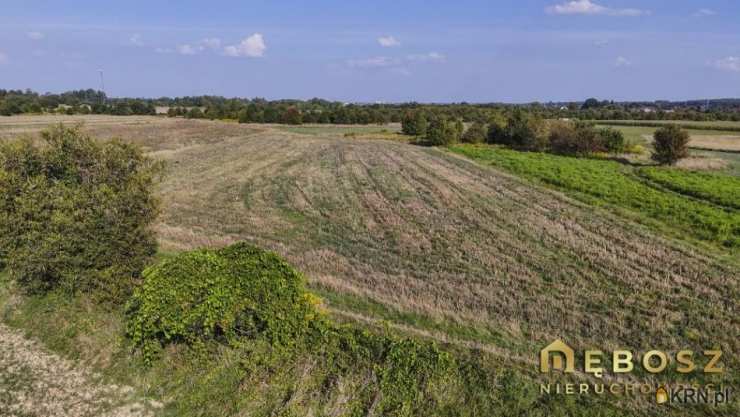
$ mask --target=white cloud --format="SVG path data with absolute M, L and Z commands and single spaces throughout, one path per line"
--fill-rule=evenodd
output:
M 353 68 L 374 68 L 391 67 L 399 65 L 400 61 L 398 59 L 382 56 L 377 57 L 368 58 L 364 59 L 352 60 L 347 61 L 347 65 Z
M 597 15 L 620 16 L 640 16 L 650 14 L 650 12 L 645 10 L 631 8 L 617 9 L 604 6 L 594 3 L 590 0 L 572 0 L 564 3 L 547 7 L 546 12 L 551 14 L 568 15 Z
M 735 57 L 731 56 L 715 61 L 713 64 L 714 67 L 721 70 L 736 72 L 740 72 L 740 57 Z
M 632 65 L 632 62 L 626 58 L 622 56 L 619 56 L 615 61 L 615 66 L 618 67 L 627 67 Z
M 713 10 L 704 8 L 699 10 L 693 15 L 696 17 L 704 17 L 713 16 L 717 15 L 717 12 Z
M 195 47 L 189 44 L 185 44 L 181 45 L 177 45 L 176 50 L 179 54 L 184 55 L 196 55 L 201 50 L 197 47 Z
M 129 44 L 136 46 L 143 46 L 143 43 L 142 38 L 140 34 L 133 34 L 129 39 Z
M 398 41 L 395 37 L 391 36 L 385 36 L 383 37 L 379 37 L 377 40 L 379 44 L 383 47 L 396 47 L 401 45 L 400 41 Z
M 8 62 L 8 56 L 5 54 L 1 52 L 0 53 L 0 64 L 4 64 Z
M 45 38 L 45 35 L 42 33 L 37 31 L 27 32 L 28 39 L 29 38 L 33 40 L 41 40 Z
M 391 73 L 404 76 L 409 76 L 412 74 L 408 66 L 413 64 L 428 63 L 438 63 L 445 62 L 446 58 L 443 54 L 436 52 L 430 52 L 425 54 L 419 54 L 409 55 L 400 58 L 384 56 L 380 56 L 362 59 L 355 59 L 346 61 L 347 66 L 351 68 L 362 69 L 382 69 Z
M 221 40 L 218 38 L 203 38 L 199 43 L 200 46 L 211 49 L 216 50 L 220 48 L 221 44 Z
M 256 33 L 242 40 L 238 45 L 226 46 L 223 51 L 225 55 L 233 57 L 262 57 L 267 47 L 264 41 L 262 34 Z
M 216 51 L 220 49 L 221 45 L 221 40 L 218 38 L 205 38 L 194 44 L 182 44 L 177 46 L 174 50 L 169 48 L 156 48 L 154 52 L 161 53 L 169 53 L 176 52 L 182 55 L 195 55 L 205 51 L 207 49 Z
M 411 76 L 412 74 L 410 70 L 404 67 L 394 67 L 396 68 L 392 68 L 389 70 L 393 73 L 404 76 Z
M 426 54 L 419 54 L 409 55 L 405 58 L 410 61 L 425 62 L 442 62 L 446 61 L 446 56 L 440 53 L 436 52 L 430 52 Z

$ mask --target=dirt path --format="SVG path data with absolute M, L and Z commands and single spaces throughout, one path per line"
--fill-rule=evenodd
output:
M 19 332 L 0 324 L 0 416 L 15 417 L 81 417 L 88 416 L 135 417 L 152 415 L 151 408 L 157 404 L 149 402 L 145 404 L 137 398 L 132 388 L 101 384 L 97 376 L 47 351 L 37 343 L 27 339 Z

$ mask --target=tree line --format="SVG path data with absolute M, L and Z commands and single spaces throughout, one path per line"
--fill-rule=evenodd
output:
M 548 120 L 520 108 L 508 114 L 495 113 L 485 120 L 476 120 L 466 128 L 462 119 L 450 117 L 444 114 L 426 113 L 422 111 L 408 111 L 401 120 L 402 133 L 416 137 L 427 144 L 435 146 L 444 146 L 462 142 L 474 144 L 486 143 L 506 146 L 521 151 L 546 152 L 563 155 L 583 157 L 598 154 L 609 154 L 616 155 L 632 151 L 633 146 L 626 141 L 622 132 L 610 127 L 599 127 L 590 122 L 575 120 Z M 661 164 L 675 164 L 678 160 L 688 156 L 689 133 L 677 125 L 669 124 L 658 129 L 654 136 L 654 150 L 651 158 Z
M 29 90 L 6 90 L 0 89 L 0 115 L 5 116 L 20 114 L 40 114 L 44 113 L 59 114 L 99 114 L 122 115 L 156 115 L 156 106 L 153 100 L 146 99 L 122 98 L 108 98 L 103 92 L 90 89 L 71 91 L 59 94 L 39 94 Z
M 352 104 L 315 98 L 308 100 L 267 100 L 263 98 L 228 98 L 217 96 L 201 96 L 146 98 L 110 98 L 100 91 L 90 89 L 71 91 L 59 94 L 41 94 L 28 90 L 0 90 L 0 115 L 44 113 L 138 115 L 154 115 L 157 107 L 168 107 L 167 116 L 178 117 L 237 120 L 246 123 L 277 123 L 292 124 L 315 123 L 350 124 L 380 124 L 400 121 L 408 111 L 423 111 L 435 114 L 442 114 L 451 119 L 461 119 L 466 123 L 487 120 L 497 113 L 510 114 L 518 110 L 524 110 L 538 117 L 548 119 L 611 120 L 679 120 L 702 121 L 740 121 L 740 100 L 727 99 L 723 100 L 677 102 L 626 102 L 600 101 L 593 98 L 580 102 L 511 104 L 493 103 L 473 104 L 464 102 L 441 104 L 400 103 Z

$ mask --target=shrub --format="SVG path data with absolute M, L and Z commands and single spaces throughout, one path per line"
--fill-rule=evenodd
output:
M 543 119 L 530 113 L 518 110 L 508 119 L 507 126 L 505 130 L 504 143 L 516 149 L 531 151 L 544 151 L 548 146 L 547 126 Z
M 427 131 L 426 138 L 431 145 L 438 146 L 442 146 L 457 143 L 460 141 L 464 128 L 464 126 L 461 120 L 450 120 L 441 115 L 431 118 Z
M 264 338 L 277 345 L 291 346 L 319 315 L 316 298 L 304 290 L 305 278 L 275 254 L 244 243 L 239 243 L 220 250 L 202 250 L 180 254 L 144 271 L 144 283 L 135 292 L 127 308 L 128 320 L 127 332 L 135 344 L 143 349 L 146 358 L 150 358 L 160 345 L 173 341 L 195 343 L 213 339 L 234 340 L 238 337 Z
M 402 119 L 401 123 L 402 129 L 402 133 L 406 135 L 413 136 L 425 136 L 427 133 L 427 128 L 428 126 L 427 119 L 423 112 L 419 111 L 415 111 L 413 112 L 407 112 Z
M 29 139 L 0 144 L 0 256 L 5 257 L 10 276 L 29 292 L 41 292 L 57 288 L 72 292 L 98 289 L 109 299 L 122 299 L 128 296 L 136 278 L 149 258 L 156 250 L 156 242 L 150 227 L 158 212 L 157 203 L 151 192 L 160 166 L 145 156 L 139 148 L 117 141 L 102 143 L 82 134 L 78 128 L 66 128 L 61 125 L 42 133 L 43 145 L 38 147 Z
M 487 137 L 486 127 L 484 123 L 478 122 L 474 122 L 467 130 L 462 136 L 462 142 L 467 143 L 471 143 L 476 144 L 485 142 Z
M 657 130 L 654 134 L 654 151 L 651 158 L 661 164 L 673 165 L 679 160 L 689 155 L 688 145 L 690 138 L 688 133 L 680 127 L 676 125 L 668 125 Z
M 555 121 L 550 124 L 549 139 L 549 144 L 552 152 L 566 154 L 570 153 L 574 147 L 573 143 L 577 135 L 574 123 L 559 121 Z
M 619 131 L 610 128 L 598 129 L 588 123 L 580 122 L 558 121 L 550 123 L 549 130 L 549 145 L 552 152 L 558 154 L 577 156 L 584 156 L 601 152 L 622 153 L 625 149 L 625 142 L 623 134 Z
M 605 152 L 607 149 L 604 138 L 592 125 L 581 122 L 572 123 L 570 122 L 557 122 L 550 125 L 549 144 L 553 153 L 568 155 L 583 156 L 599 152 Z
M 624 136 L 622 132 L 618 130 L 611 128 L 606 127 L 599 130 L 598 133 L 606 150 L 611 153 L 616 154 L 625 152 L 627 148 Z

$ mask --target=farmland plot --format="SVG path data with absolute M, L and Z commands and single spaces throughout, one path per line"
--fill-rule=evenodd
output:
M 502 172 L 437 149 L 392 142 L 291 133 L 269 127 L 168 119 L 165 124 L 89 126 L 89 130 L 102 137 L 120 136 L 147 147 L 152 154 L 169 162 L 169 171 L 160 191 L 164 209 L 157 230 L 164 250 L 175 251 L 247 240 L 280 252 L 308 276 L 313 288 L 325 296 L 334 313 L 357 320 L 385 318 L 432 335 L 441 331 L 445 341 L 457 339 L 531 366 L 537 349 L 558 336 L 575 346 L 597 346 L 606 350 L 629 345 L 635 349 L 658 346 L 665 349 L 719 346 L 737 352 L 738 267 L 711 254 L 648 231 L 643 227 Z M 727 366 L 738 365 L 731 357 Z

